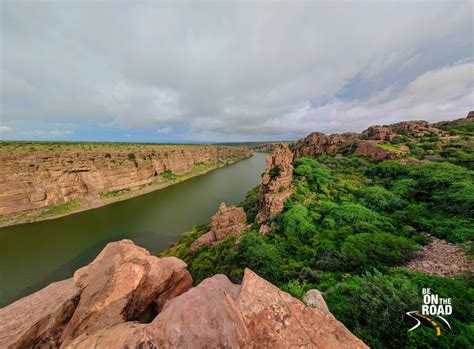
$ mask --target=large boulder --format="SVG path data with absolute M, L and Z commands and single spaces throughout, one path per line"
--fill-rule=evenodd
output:
M 370 127 L 361 134 L 371 140 L 389 141 L 392 141 L 395 136 L 395 134 L 388 127 L 377 125 L 375 125 Z
M 351 333 L 343 324 L 336 320 L 332 314 L 307 306 L 287 293 L 282 291 L 250 270 L 246 269 L 240 292 L 235 302 L 238 310 L 241 315 L 248 330 L 250 341 L 247 346 L 257 348 L 288 348 L 292 347 L 315 348 L 368 348 L 365 344 Z
M 165 302 L 190 288 L 192 280 L 184 262 L 174 257 L 160 258 L 151 255 L 147 250 L 135 245 L 129 240 L 122 241 L 108 244 L 91 264 L 78 270 L 74 275 L 76 285 L 82 289 L 80 300 L 78 306 L 62 335 L 62 339 L 65 343 L 83 333 L 91 333 L 100 329 L 131 320 L 143 320 L 151 314 L 156 314 L 164 306 Z
M 322 155 L 333 154 L 345 148 L 350 147 L 353 142 L 357 141 L 360 135 L 356 133 L 352 133 L 328 135 L 320 132 L 314 132 L 304 138 L 297 141 L 293 147 L 295 155 L 295 157 L 318 157 Z
M 50 347 L 54 348 L 59 346 L 62 331 L 73 315 L 79 301 L 80 294 L 80 290 L 74 283 L 73 278 L 53 283 L 39 291 L 29 296 L 19 300 L 10 305 L 0 309 L 0 348 L 15 348 Z
M 44 289 L 0 310 L 0 348 L 144 348 L 282 348 L 295 347 L 318 348 L 367 348 L 364 344 L 335 319 L 327 309 L 309 307 L 247 269 L 241 285 L 233 284 L 225 275 L 216 275 L 203 281 L 197 286 L 190 289 L 191 279 L 184 262 L 175 258 L 157 258 L 126 239 L 106 246 L 93 262 L 75 273 L 74 278 L 52 284 Z
M 263 279 L 247 268 L 241 286 L 233 284 L 223 275 L 216 275 L 203 281 L 199 285 L 167 303 L 162 312 L 149 324 L 139 324 L 130 322 L 99 331 L 91 335 L 84 335 L 69 344 L 68 348 L 149 348 L 285 348 L 294 347 L 317 348 L 368 348 L 365 344 L 352 334 L 328 312 L 306 306 L 302 303 Z

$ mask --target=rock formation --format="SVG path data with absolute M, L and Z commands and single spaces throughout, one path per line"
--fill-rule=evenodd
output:
M 285 144 L 289 145 L 292 143 L 288 142 L 272 142 L 268 143 L 265 143 L 253 145 L 252 144 L 251 149 L 257 152 L 259 152 L 272 153 L 276 147 L 280 144 Z
M 203 244 L 208 243 L 216 243 L 226 239 L 228 236 L 240 236 L 247 228 L 246 219 L 246 215 L 242 207 L 230 206 L 226 206 L 224 202 L 222 202 L 216 214 L 211 217 L 211 229 L 195 241 L 193 243 L 190 248 L 194 250 Z
M 76 271 L 74 278 L 53 284 L 0 310 L 0 348 L 49 347 L 58 347 L 60 342 L 64 345 L 80 335 L 86 335 L 128 321 L 146 321 L 152 319 L 165 306 L 166 302 L 189 289 L 193 281 L 184 262 L 174 257 L 160 258 L 150 255 L 148 251 L 135 245 L 129 240 L 122 241 L 108 244 L 91 264 Z
M 77 144 L 77 151 L 56 149 L 49 151 L 29 151 L 26 145 L 22 150 L 12 152 L 0 151 L 0 215 L 29 211 L 63 203 L 79 198 L 89 201 L 97 200 L 101 193 L 128 189 L 133 190 L 160 180 L 160 174 L 167 170 L 175 174 L 183 174 L 192 170 L 196 164 L 206 164 L 231 161 L 250 156 L 252 152 L 249 148 L 207 146 L 203 145 L 187 146 L 153 145 L 138 147 L 136 151 L 128 150 L 110 145 L 94 150 L 81 150 Z
M 287 144 L 283 144 L 276 147 L 271 156 L 267 157 L 265 173 L 264 173 L 260 189 L 260 209 L 255 221 L 262 222 L 283 210 L 285 201 L 293 192 L 291 185 L 293 171 L 293 167 L 292 163 L 293 159 L 293 154 L 289 149 Z
M 444 137 L 447 133 L 436 127 L 436 124 L 430 124 L 425 121 L 408 121 L 384 126 L 376 125 L 369 128 L 361 133 L 348 133 L 328 135 L 318 132 L 314 132 L 292 145 L 292 149 L 296 158 L 305 156 L 312 157 L 337 153 L 344 153 L 367 157 L 373 160 L 378 161 L 392 160 L 398 158 L 406 152 L 406 149 L 394 150 L 378 145 L 384 142 L 391 142 L 397 134 L 401 134 L 416 137 L 432 134 L 436 134 Z
M 196 287 L 190 289 L 191 279 L 184 262 L 173 257 L 159 258 L 152 256 L 145 250 L 136 246 L 129 240 L 109 244 L 92 263 L 76 272 L 74 278 L 55 283 L 0 310 L 0 348 L 7 348 L 150 348 L 212 348 L 216 347 L 271 348 L 305 347 L 310 348 L 367 348 L 365 344 L 347 330 L 328 310 L 321 307 L 308 307 L 246 268 L 241 286 L 233 283 L 224 275 L 216 275 L 203 281 Z
M 295 157 L 315 157 L 335 153 L 341 150 L 341 149 L 350 147 L 358 138 L 358 134 L 348 134 L 344 135 L 340 134 L 332 135 L 326 135 L 320 132 L 314 132 L 306 137 L 297 141 L 293 148 L 294 149 Z
M 380 161 L 393 160 L 399 157 L 403 154 L 403 151 L 394 151 L 383 148 L 377 145 L 377 142 L 368 140 L 362 140 L 357 143 L 357 146 L 353 154 L 357 156 L 364 156 L 376 161 Z
M 385 126 L 395 134 L 400 133 L 408 134 L 415 136 L 420 136 L 432 134 L 443 134 L 444 132 L 427 122 L 422 120 L 418 120 L 414 121 L 405 121 Z
M 370 127 L 361 134 L 371 140 L 390 141 L 392 141 L 395 136 L 395 135 L 391 130 L 390 128 L 384 126 L 376 125 Z

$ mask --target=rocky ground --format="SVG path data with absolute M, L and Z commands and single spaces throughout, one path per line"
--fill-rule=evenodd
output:
M 151 255 L 144 249 L 136 246 L 129 239 L 108 244 L 92 263 L 75 272 L 74 278 L 55 283 L 0 310 L 0 348 L 144 348 L 285 348 L 294 347 L 317 348 L 368 348 L 365 344 L 355 336 L 329 312 L 320 293 L 312 290 L 305 298 L 308 306 L 277 288 L 247 268 L 241 285 L 233 284 L 225 275 L 216 275 L 205 280 L 195 287 L 191 287 L 192 280 L 184 262 L 174 257 L 159 258 Z
M 474 273 L 474 264 L 468 260 L 467 256 L 461 248 L 454 244 L 448 243 L 442 240 L 432 237 L 429 245 L 425 246 L 416 258 L 407 264 L 407 268 L 411 270 L 420 271 L 429 274 L 444 277 L 452 277 L 456 274 L 469 271 Z

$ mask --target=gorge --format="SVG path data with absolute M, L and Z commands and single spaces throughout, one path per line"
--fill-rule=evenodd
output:
M 89 262 L 107 242 L 130 237 L 138 244 L 152 251 L 163 251 L 179 238 L 180 233 L 190 230 L 192 226 L 207 221 L 223 200 L 230 204 L 238 204 L 244 197 L 248 189 L 258 184 L 265 165 L 266 154 L 256 153 L 252 157 L 156 191 L 127 200 L 86 211 L 51 220 L 0 228 L 0 307 L 20 297 L 35 291 L 51 282 L 66 278 L 77 268 Z

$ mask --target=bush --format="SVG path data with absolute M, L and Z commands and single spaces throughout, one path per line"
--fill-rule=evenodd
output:
M 281 172 L 281 168 L 278 166 L 276 166 L 274 167 L 269 170 L 269 174 L 270 178 L 275 179 L 273 178 L 277 178 L 280 174 Z
M 260 188 L 261 187 L 257 186 L 251 190 L 247 193 L 244 199 L 240 204 L 240 205 L 244 210 L 246 214 L 247 218 L 247 223 L 252 224 L 255 220 L 256 216 L 258 213 L 260 207 L 259 196 L 259 192 Z
M 280 266 L 284 263 L 276 247 L 264 241 L 264 237 L 255 232 L 249 232 L 251 233 L 244 234 L 239 244 L 237 257 L 238 259 L 238 263 L 244 268 L 246 267 L 251 269 L 259 275 L 272 283 L 278 283 L 279 279 L 281 281 Z
M 172 180 L 176 178 L 177 176 L 174 174 L 173 174 L 171 170 L 168 169 L 160 173 L 160 177 L 167 180 Z
M 314 192 L 322 192 L 327 194 L 334 183 L 334 180 L 331 173 L 331 170 L 322 165 L 317 161 L 315 159 L 302 157 L 295 160 L 294 165 L 294 175 L 299 176 L 304 176 L 306 179 L 310 188 Z
M 385 211 L 389 212 L 401 208 L 403 203 L 401 199 L 398 195 L 394 194 L 382 187 L 378 186 L 374 186 L 364 189 L 362 192 L 362 203 L 367 207 L 373 210 L 380 211 Z
M 355 270 L 362 271 L 374 268 L 382 268 L 386 266 L 390 266 L 399 265 L 409 260 L 413 253 L 417 249 L 417 245 L 413 242 L 405 238 L 388 233 L 375 233 L 371 234 L 363 233 L 362 234 L 352 235 L 348 237 L 342 245 L 341 249 L 346 265 L 346 270 L 352 271 Z
M 471 286 L 468 281 L 446 279 L 400 270 L 396 270 L 385 276 L 377 271 L 358 277 L 353 277 L 338 284 L 327 291 L 324 296 L 329 308 L 335 317 L 341 321 L 356 335 L 372 348 L 472 348 L 474 344 L 474 329 L 468 324 L 473 322 L 474 306 L 474 297 Z M 411 319 L 405 316 L 406 312 L 420 309 L 422 302 L 421 288 L 428 287 L 441 297 L 452 297 L 453 309 L 453 314 L 448 318 L 453 330 L 445 329 L 439 338 L 435 334 L 433 328 L 422 326 L 411 332 L 406 331 L 414 325 Z

